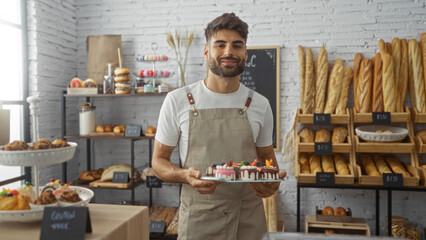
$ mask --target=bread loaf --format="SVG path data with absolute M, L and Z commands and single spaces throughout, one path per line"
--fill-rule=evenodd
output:
M 314 69 L 314 65 L 312 49 L 307 47 L 306 52 L 306 59 L 305 80 L 304 92 L 303 103 L 303 113 L 307 114 L 311 114 L 314 112 L 315 102 L 315 92 L 316 92 L 315 88 Z
M 166 230 L 166 234 L 169 235 L 176 235 L 178 234 L 178 230 L 179 214 L 179 209 L 177 209 L 175 214 L 172 220 L 168 226 Z
M 333 129 L 331 142 L 334 143 L 342 143 L 346 142 L 346 139 L 348 135 L 348 131 L 346 127 L 338 125 L 339 126 L 335 126 Z
M 383 67 L 382 74 L 383 95 L 384 103 L 384 108 L 385 112 L 395 112 L 396 108 L 396 90 L 394 76 L 393 60 L 391 55 L 387 54 L 382 54 Z
M 367 175 L 372 176 L 381 176 L 375 164 L 374 163 L 370 154 L 360 154 L 360 157 L 362 165 Z
M 131 166 L 128 164 L 118 164 L 116 165 L 112 165 L 103 171 L 100 181 L 104 182 L 112 180 L 114 172 L 128 172 L 129 174 L 129 178 L 131 175 Z M 138 169 L 134 169 L 134 177 L 135 181 L 139 181 L 140 177 L 140 173 L 136 170 Z
M 319 74 L 316 79 L 316 93 L 315 98 L 316 96 L 315 103 L 316 105 L 315 109 L 315 113 L 323 113 L 326 102 L 326 97 L 328 80 L 329 64 L 327 60 L 323 65 L 319 65 Z
M 395 37 L 392 41 L 392 53 L 393 63 L 394 69 L 395 85 L 397 89 L 396 93 L 397 95 L 396 112 L 402 112 L 403 110 L 402 108 L 401 97 L 399 89 L 398 89 L 401 84 L 399 78 L 400 71 L 401 57 L 401 43 L 399 39 Z
M 316 174 L 318 172 L 322 172 L 321 161 L 321 156 L 313 154 L 310 158 L 309 160 L 310 164 L 310 169 L 312 174 Z
M 331 134 L 330 130 L 323 128 L 318 130 L 317 130 L 315 134 L 315 142 L 330 142 L 331 140 Z
M 343 60 L 339 58 L 337 58 L 334 63 L 334 66 L 332 71 L 330 75 L 330 79 L 328 84 L 328 88 L 326 104 L 325 106 L 324 113 L 334 114 L 336 106 L 338 101 L 340 97 L 341 90 L 344 73 L 344 69 Z
M 303 111 L 303 103 L 304 103 L 303 99 L 304 95 L 305 73 L 305 67 L 306 63 L 305 59 L 305 55 L 303 47 L 299 45 L 298 47 L 299 65 L 299 70 L 300 88 L 300 106 L 302 109 Z
M 390 42 L 386 42 L 386 50 L 388 54 L 392 55 L 392 46 Z
M 408 44 L 406 39 L 402 39 L 401 42 L 401 61 L 399 73 L 399 83 L 398 88 L 400 96 L 400 103 L 402 107 L 402 111 L 404 111 L 404 104 L 406 96 L 408 85 Z
M 332 156 L 324 155 L 321 158 L 322 168 L 324 172 L 331 172 L 335 173 L 334 163 L 333 160 Z
M 361 63 L 359 78 L 358 86 L 359 98 L 355 100 L 360 102 L 359 103 L 359 108 L 360 106 L 359 112 L 362 113 L 366 113 L 371 112 L 371 106 L 372 84 L 373 72 L 372 65 L 370 59 L 366 58 L 364 58 Z
M 341 93 L 340 98 L 336 107 L 336 109 L 335 113 L 339 115 L 342 115 L 346 113 L 347 104 L 348 100 L 349 89 L 350 83 L 353 77 L 353 72 L 351 67 L 347 66 L 344 69 L 344 75 L 342 84 L 342 89 Z
M 334 211 L 332 207 L 329 206 L 325 206 L 327 207 L 324 207 L 322 211 L 322 215 L 334 215 Z
M 386 161 L 387 162 L 394 173 L 399 173 L 403 175 L 405 177 L 407 177 L 411 176 L 405 169 L 405 168 L 401 163 L 396 157 L 392 155 L 389 155 L 385 157 Z
M 375 154 L 373 157 L 374 163 L 375 163 L 378 170 L 381 175 L 383 175 L 383 173 L 392 173 L 392 172 L 388 166 L 382 155 Z
M 315 134 L 314 131 L 306 127 L 303 127 L 299 133 L 300 138 L 300 142 L 305 143 L 314 143 Z
M 333 157 L 337 174 L 342 175 L 349 175 L 350 173 L 348 166 L 347 162 L 346 164 L 345 156 L 342 154 L 334 154 Z
M 426 33 L 422 33 L 420 36 L 420 43 L 422 55 L 423 68 L 424 72 L 424 80 L 426 80 Z
M 387 53 L 388 53 L 386 47 L 386 43 L 383 41 L 385 40 L 379 39 L 378 43 L 380 51 L 382 54 Z
M 384 110 L 383 96 L 382 79 L 382 61 L 381 54 L 377 53 L 375 57 L 374 72 L 373 88 L 372 99 L 372 112 L 383 112 Z
M 337 216 L 346 216 L 347 214 L 344 208 L 342 207 L 337 207 L 334 211 L 334 215 Z
M 425 97 L 423 77 L 423 67 L 421 63 L 421 60 L 419 48 L 417 41 L 415 39 L 411 39 L 409 42 L 409 64 L 414 84 L 414 85 L 416 108 L 420 113 L 422 113 L 426 112 L 425 106 Z
M 363 59 L 363 55 L 360 53 L 356 53 L 354 57 L 353 75 L 354 75 L 353 89 L 354 103 L 354 107 L 356 112 L 359 112 L 360 107 L 358 101 L 355 100 L 359 98 L 358 90 L 359 74 L 361 63 L 361 62 Z
M 307 153 L 300 153 L 299 158 L 300 165 L 301 167 L 300 172 L 303 174 L 311 174 L 310 169 L 309 154 Z

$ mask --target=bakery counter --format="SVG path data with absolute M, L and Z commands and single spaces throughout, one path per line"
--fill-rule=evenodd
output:
M 153 139 L 156 137 L 149 136 L 131 137 L 122 136 L 118 135 L 117 136 L 109 135 L 102 136 L 100 135 L 96 136 L 92 136 L 86 135 L 88 136 L 74 135 L 68 135 L 63 137 L 66 139 L 127 139 L 136 140 L 149 139 Z
M 89 204 L 89 209 L 92 228 L 92 233 L 85 233 L 85 239 L 114 240 L 118 239 L 131 240 L 149 240 L 149 209 L 145 206 L 129 206 L 100 204 Z M 2 222 L 0 225 L 1 240 L 21 240 L 40 239 L 41 222 L 31 223 L 20 223 Z

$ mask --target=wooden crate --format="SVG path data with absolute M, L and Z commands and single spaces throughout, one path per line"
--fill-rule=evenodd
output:
M 316 221 L 315 216 L 311 216 L 307 215 L 305 219 L 305 230 L 307 234 L 314 233 L 325 233 L 325 229 L 331 229 L 340 234 L 350 234 L 370 236 L 370 230 L 368 225 L 365 220 L 366 219 L 360 218 L 352 218 L 352 222 L 348 223 L 336 222 Z
M 411 114 L 411 118 L 412 122 L 417 123 L 426 123 L 426 113 L 419 113 L 416 108 L 412 108 L 409 110 Z
M 348 127 L 348 132 L 347 143 L 332 143 L 332 149 L 333 153 L 350 153 L 352 149 L 352 138 L 351 138 L 349 133 L 350 129 Z M 315 143 L 304 143 L 300 142 L 300 137 L 301 136 L 297 135 L 296 140 L 296 145 L 297 151 L 302 152 L 307 152 L 311 153 L 315 152 Z
M 426 143 L 424 143 L 422 139 L 421 140 L 420 136 L 415 136 L 414 139 L 416 147 L 417 154 L 418 153 L 426 153 Z
M 408 108 L 409 107 L 405 107 L 404 112 L 391 113 L 391 122 L 395 123 L 400 122 L 407 122 L 411 121 L 410 116 L 410 112 Z M 358 113 L 354 110 L 356 109 L 352 109 L 352 112 L 354 123 L 372 123 L 372 113 Z
M 358 136 L 354 135 L 355 148 L 356 152 L 363 152 L 367 153 L 370 152 L 391 153 L 414 153 L 415 147 L 414 141 L 412 136 L 408 135 L 406 139 L 403 140 L 406 142 L 396 143 L 378 143 L 364 142 L 360 140 Z
M 333 124 L 349 124 L 350 120 L 350 113 L 349 109 L 346 109 L 346 113 L 343 115 L 330 114 L 330 123 Z M 302 113 L 302 109 L 299 108 L 297 112 L 297 123 L 312 124 L 313 124 L 314 120 L 314 114 L 304 114 Z
M 317 221 L 336 222 L 343 222 L 347 223 L 348 222 L 352 222 L 352 212 L 350 208 L 347 209 L 349 210 L 345 210 L 346 212 L 346 216 L 325 215 L 322 214 L 322 210 L 317 208 L 319 207 L 317 205 L 316 207 L 316 211 L 315 220 Z

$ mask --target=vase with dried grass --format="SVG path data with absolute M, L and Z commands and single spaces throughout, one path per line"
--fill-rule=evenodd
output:
M 180 80 L 178 84 L 181 87 L 186 86 L 185 77 L 185 73 L 188 53 L 190 46 L 191 45 L 194 38 L 194 34 L 193 32 L 189 33 L 187 30 L 184 36 L 180 34 L 176 29 L 174 35 L 170 32 L 166 33 L 167 38 L 167 42 L 169 45 L 174 51 L 176 55 L 176 59 L 177 61 Z M 181 51 L 185 51 L 184 55 L 182 58 L 182 54 Z

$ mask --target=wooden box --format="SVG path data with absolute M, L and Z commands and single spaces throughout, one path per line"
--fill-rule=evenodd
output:
M 67 94 L 80 95 L 87 95 L 98 94 L 98 88 L 67 88 Z
M 426 153 L 426 143 L 424 143 L 422 139 L 421 140 L 420 136 L 415 136 L 414 139 L 416 147 L 417 152 L 420 153 Z
M 332 149 L 333 153 L 349 153 L 351 152 L 352 144 L 352 139 L 349 134 L 350 129 L 348 129 L 348 133 L 347 142 L 345 143 L 332 143 Z M 296 143 L 297 151 L 300 152 L 315 152 L 315 143 L 304 143 L 300 142 L 300 137 L 301 136 L 297 135 Z
M 411 114 L 411 118 L 412 122 L 417 123 L 426 123 L 426 113 L 419 113 L 416 108 L 411 108 L 410 111 Z
M 414 151 L 415 146 L 414 142 L 413 137 L 409 135 L 400 143 L 392 143 L 382 142 L 384 143 L 376 142 L 373 143 L 369 142 L 363 142 L 363 141 L 359 139 L 359 137 L 355 135 L 354 137 L 355 147 L 356 152 L 370 152 L 391 153 L 413 153 Z
M 391 122 L 395 123 L 400 122 L 408 122 L 411 120 L 410 117 L 410 112 L 408 108 L 406 107 L 405 106 L 404 112 L 391 113 Z M 358 113 L 354 110 L 356 109 L 352 109 L 353 119 L 354 119 L 354 123 L 372 123 L 372 113 Z
M 322 210 L 318 209 L 317 205 L 316 207 L 316 211 L 315 220 L 317 221 L 336 222 L 343 222 L 347 223 L 348 222 L 352 222 L 352 213 L 350 207 L 346 212 L 347 216 L 342 216 L 326 215 L 322 215 Z
M 350 120 L 349 110 L 347 108 L 346 110 L 346 114 L 342 115 L 331 114 L 330 117 L 330 123 L 333 124 L 349 124 Z M 302 113 L 302 109 L 299 108 L 297 112 L 297 122 L 300 123 L 309 124 L 313 124 L 314 122 L 314 114 L 304 114 Z
M 317 221 L 314 216 L 307 215 L 305 220 L 306 220 L 305 224 L 306 232 L 307 234 L 314 233 L 325 233 L 325 230 L 332 230 L 336 233 L 341 234 L 348 234 L 361 235 L 370 236 L 370 230 L 368 225 L 365 220 L 366 219 L 360 218 L 352 218 L 352 222 L 348 223 L 341 222 L 337 222 Z

